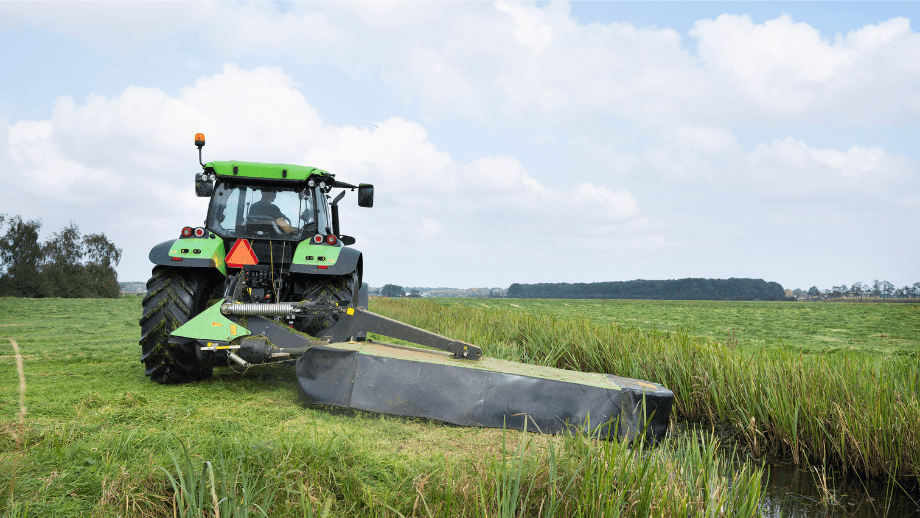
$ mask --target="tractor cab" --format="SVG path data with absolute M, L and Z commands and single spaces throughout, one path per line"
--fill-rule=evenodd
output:
M 322 222 L 321 227 L 327 226 L 325 195 L 316 192 L 316 188 L 299 188 L 295 186 L 263 185 L 249 185 L 230 182 L 219 182 L 215 188 L 207 220 L 207 228 L 224 239 L 241 239 L 299 241 L 312 237 L 325 228 L 318 227 L 317 222 Z

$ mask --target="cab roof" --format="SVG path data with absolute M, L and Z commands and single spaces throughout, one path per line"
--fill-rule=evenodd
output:
M 289 164 L 279 164 L 236 161 L 213 161 L 205 164 L 205 171 L 212 171 L 220 177 L 228 177 L 296 181 L 305 181 L 312 177 L 326 177 L 334 180 L 334 174 L 319 168 Z

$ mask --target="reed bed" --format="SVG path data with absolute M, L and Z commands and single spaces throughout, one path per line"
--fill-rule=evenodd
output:
M 289 444 L 286 451 L 262 450 L 257 458 L 244 450 L 212 452 L 211 459 L 191 454 L 183 444 L 169 449 L 170 467 L 159 467 L 167 476 L 173 495 L 162 504 L 177 517 L 320 516 L 331 515 L 419 516 L 526 517 L 661 517 L 702 516 L 742 518 L 760 516 L 762 468 L 721 456 L 718 440 L 711 435 L 694 433 L 657 448 L 578 436 L 550 437 L 517 432 L 502 432 L 501 446 L 492 454 L 416 475 L 398 473 L 383 485 L 347 476 L 355 463 L 373 463 L 353 445 L 336 437 L 319 435 Z
M 608 373 L 660 382 L 675 392 L 674 413 L 678 419 L 720 421 L 730 424 L 757 455 L 770 454 L 789 456 L 798 465 L 811 464 L 835 468 L 865 476 L 920 480 L 920 359 L 918 355 L 874 356 L 859 354 L 805 355 L 774 348 L 745 352 L 721 342 L 699 337 L 684 329 L 664 331 L 595 324 L 586 319 L 563 319 L 548 315 L 443 305 L 432 301 L 378 299 L 372 301 L 372 310 L 419 327 L 482 346 L 484 354 L 505 359 L 576 370 Z

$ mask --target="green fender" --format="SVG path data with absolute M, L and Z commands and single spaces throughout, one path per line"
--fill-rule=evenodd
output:
M 355 249 L 347 247 L 339 247 L 313 244 L 307 240 L 299 244 L 295 250 L 290 272 L 296 273 L 304 273 L 324 275 L 344 275 L 349 274 L 357 269 L 360 278 L 362 273 L 363 261 L 361 252 Z
M 155 264 L 177 267 L 206 268 L 217 268 L 223 275 L 227 276 L 227 267 L 225 261 L 226 254 L 223 241 L 211 233 L 212 238 L 184 238 L 162 242 L 151 249 L 149 256 L 150 261 Z

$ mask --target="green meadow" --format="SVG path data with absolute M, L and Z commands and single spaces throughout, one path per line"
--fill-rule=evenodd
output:
M 920 352 L 920 304 L 812 302 L 700 301 L 608 300 L 562 299 L 491 299 L 451 298 L 435 300 L 443 304 L 548 314 L 564 318 L 587 319 L 599 324 L 617 324 L 622 326 L 675 331 L 679 328 L 688 329 L 698 335 L 725 342 L 732 338 L 740 346 L 746 348 L 779 347 L 802 352 L 825 353 L 852 351 L 893 354 Z
M 307 405 L 299 400 L 293 367 L 286 365 L 257 367 L 244 371 L 218 367 L 212 379 L 182 386 L 163 386 L 147 381 L 138 356 L 140 297 L 117 299 L 0 299 L 0 516 L 20 517 L 297 516 L 469 516 L 473 517 L 552 516 L 760 516 L 762 465 L 727 456 L 712 433 L 675 437 L 656 447 L 575 437 L 456 427 L 435 422 Z M 22 361 L 25 413 L 21 412 L 18 360 Z
M 145 379 L 139 358 L 140 297 L 116 299 L 0 299 L 0 516 L 759 516 L 763 509 L 763 465 L 719 447 L 719 434 L 677 433 L 657 446 L 452 426 L 435 422 L 308 405 L 299 400 L 292 366 L 276 365 L 240 370 L 218 367 L 212 379 L 182 386 L 160 386 Z M 672 421 L 715 423 L 756 457 L 780 455 L 804 469 L 832 470 L 874 478 L 915 482 L 920 478 L 920 370 L 916 348 L 916 305 L 867 306 L 793 303 L 662 303 L 639 301 L 529 301 L 482 299 L 400 300 L 372 299 L 370 310 L 480 346 L 488 356 L 590 372 L 606 372 L 664 383 L 676 393 Z M 819 336 L 838 331 L 850 339 L 846 347 L 771 337 L 770 330 L 785 326 Z M 733 326 L 732 311 L 762 325 L 727 341 L 724 326 Z M 21 412 L 18 360 L 22 361 L 25 413 Z M 902 343 L 888 350 L 879 345 L 882 333 Z M 673 317 L 683 307 L 689 323 Z

